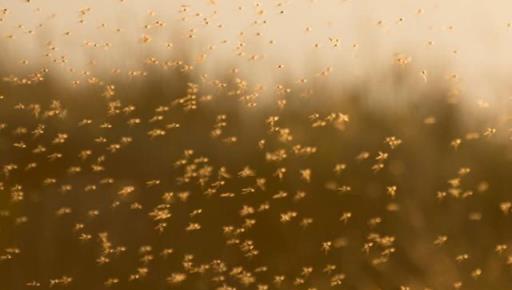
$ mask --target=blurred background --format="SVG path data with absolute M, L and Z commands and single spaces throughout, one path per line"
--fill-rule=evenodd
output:
M 506 289 L 512 284 L 511 217 L 512 161 L 509 76 L 511 64 L 512 32 L 511 3 L 502 0 L 491 3 L 459 1 L 207 1 L 181 2 L 120 0 L 59 2 L 30 0 L 0 2 L 0 167 L 0 289 L 236 289 Z

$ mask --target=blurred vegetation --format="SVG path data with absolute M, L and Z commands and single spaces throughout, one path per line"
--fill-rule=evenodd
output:
M 380 89 L 366 83 L 323 86 L 321 80 L 300 84 L 288 82 L 259 95 L 257 86 L 231 76 L 216 81 L 194 77 L 184 72 L 148 68 L 145 76 L 122 77 L 72 87 L 44 72 L 42 80 L 20 85 L 21 79 L 5 79 L 0 85 L 0 123 L 6 124 L 0 132 L 0 164 L 3 168 L 0 196 L 0 289 L 29 289 L 31 282 L 43 289 L 66 286 L 70 289 L 238 289 L 276 289 L 412 289 L 503 289 L 512 283 L 509 250 L 498 245 L 509 245 L 512 240 L 510 206 L 512 152 L 504 129 L 488 130 L 498 123 L 495 116 L 469 112 L 443 85 L 434 83 L 423 89 L 409 83 L 407 72 L 393 70 L 388 76 L 393 88 L 377 99 L 372 91 Z M 173 214 L 169 219 L 157 220 L 150 213 L 160 206 Z M 173 273 L 185 273 L 185 281 L 170 282 Z M 215 260 L 223 261 L 226 271 L 214 271 Z M 237 234 L 223 234 L 224 226 L 233 226 Z M 46 127 L 40 136 L 32 134 L 40 123 Z M 91 156 L 82 160 L 78 155 L 83 150 L 91 150 Z M 265 188 L 256 186 L 258 177 L 266 179 Z M 244 177 L 245 167 L 252 169 L 256 175 Z M 231 177 L 220 177 L 219 170 L 224 167 Z M 64 142 L 55 141 L 58 134 L 68 134 Z M 168 223 L 161 233 L 155 227 L 161 222 Z M 341 272 L 341 285 L 330 285 Z M 133 186 L 133 192 L 119 193 L 125 186 Z M 53 280 L 71 276 L 70 284 Z M 199 230 L 187 230 L 191 223 L 201 225 Z M 303 274 L 303 267 L 313 267 L 312 274 Z M 280 168 L 287 169 L 280 179 L 275 172 Z M 161 252 L 172 247 L 173 252 L 164 258 Z M 99 236 L 108 232 L 107 247 Z M 251 207 L 247 215 L 239 214 L 244 206 Z M 327 265 L 336 265 L 335 271 L 323 271 Z M 39 144 L 47 151 L 33 154 Z M 167 201 L 161 195 L 171 192 L 175 194 Z M 282 274 L 285 278 L 281 285 L 274 280 Z M 289 222 L 283 222 L 283 214 L 291 213 Z M 220 128 L 220 135 L 211 137 L 213 129 Z M 37 162 L 37 167 L 26 171 L 28 164 Z M 129 125 L 128 121 L 139 118 L 141 123 Z M 156 128 L 162 135 L 150 137 Z M 78 125 L 85 119 L 92 121 L 87 125 Z M 268 121 L 271 116 L 278 116 L 274 123 Z M 23 199 L 14 198 L 22 190 Z M 51 161 L 54 153 L 63 155 Z M 190 215 L 199 208 L 202 213 Z

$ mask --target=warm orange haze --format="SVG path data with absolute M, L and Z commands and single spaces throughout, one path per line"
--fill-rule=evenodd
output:
M 508 79 L 512 70 L 512 4 L 507 1 L 351 1 L 347 0 L 231 1 L 143 1 L 129 0 L 73 1 L 14 0 L 0 2 L 0 269 L 0 290 L 37 289 L 111 289 L 318 290 L 329 289 L 374 290 L 509 289 L 512 285 L 512 114 L 512 88 Z

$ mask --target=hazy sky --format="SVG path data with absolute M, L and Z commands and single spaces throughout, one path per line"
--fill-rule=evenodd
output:
M 9 58 L 13 65 L 10 69 L 29 71 L 56 61 L 63 74 L 77 79 L 81 70 L 109 72 L 114 68 L 125 70 L 137 69 L 149 56 L 162 61 L 179 59 L 184 51 L 189 54 L 186 62 L 202 72 L 225 72 L 227 68 L 237 67 L 246 75 L 258 81 L 267 82 L 284 77 L 309 78 L 321 72 L 330 72 L 334 76 L 346 78 L 366 78 L 395 62 L 399 53 L 409 68 L 421 79 L 436 74 L 456 74 L 460 85 L 476 96 L 484 98 L 506 95 L 510 89 L 507 81 L 512 69 L 512 1 L 479 1 L 473 0 L 433 1 L 317 0 L 257 1 L 215 0 L 178 1 L 160 0 L 137 1 L 133 0 L 43 1 L 2 0 L 0 10 L 5 8 L 0 25 L 2 49 L 12 54 Z M 94 69 L 87 63 L 92 60 L 96 63 Z

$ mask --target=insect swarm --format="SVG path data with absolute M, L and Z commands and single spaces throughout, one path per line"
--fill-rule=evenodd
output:
M 16 1 L 0 4 L 1 67 L 0 72 L 0 289 L 230 289 L 506 289 L 510 285 L 512 204 L 510 179 L 511 161 L 509 87 L 486 95 L 486 88 L 472 91 L 471 66 L 456 66 L 470 59 L 478 59 L 482 82 L 489 83 L 488 75 L 501 79 L 486 66 L 486 57 L 476 57 L 460 31 L 473 31 L 454 17 L 444 18 L 443 13 L 455 15 L 454 3 L 413 3 L 407 9 L 391 2 L 367 15 L 368 9 L 353 1 L 256 1 L 252 2 L 208 1 L 180 4 L 157 0 L 152 2 L 123 1 L 53 4 L 47 1 Z M 485 41 L 494 63 L 508 63 L 500 56 L 502 41 Z M 492 22 L 498 38 L 507 34 L 507 20 L 498 13 Z M 353 17 L 369 31 L 362 33 L 348 32 Z

